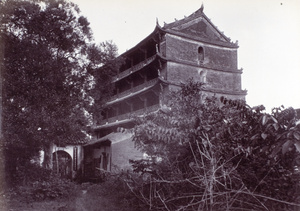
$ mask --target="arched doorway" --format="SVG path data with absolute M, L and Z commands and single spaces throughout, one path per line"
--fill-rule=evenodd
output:
M 71 179 L 72 177 L 72 159 L 70 155 L 67 152 L 60 150 L 53 153 L 53 172 L 59 175 L 60 177 L 65 178 Z

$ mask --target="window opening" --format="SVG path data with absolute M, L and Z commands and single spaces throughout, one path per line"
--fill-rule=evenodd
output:
M 200 64 L 203 64 L 204 58 L 204 51 L 203 47 L 199 47 L 198 50 L 198 60 Z

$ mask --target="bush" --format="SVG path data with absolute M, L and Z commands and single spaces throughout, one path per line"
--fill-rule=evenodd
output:
M 137 176 L 131 173 L 126 172 L 122 172 L 112 175 L 107 175 L 105 182 L 94 184 L 96 183 L 82 183 L 80 186 L 82 190 L 80 197 L 76 199 L 76 204 L 71 199 L 67 205 L 67 210 L 78 211 L 84 210 L 103 211 L 136 211 L 147 210 L 146 206 L 140 206 L 140 203 L 130 190 L 127 185 L 129 178 Z M 78 208 L 78 203 L 80 205 Z
M 9 190 L 6 190 L 6 194 L 9 199 L 14 200 L 17 196 L 18 200 L 27 202 L 54 199 L 64 199 L 72 197 L 75 193 L 74 189 L 76 189 L 77 185 L 71 181 L 66 179 L 61 178 L 57 175 L 56 175 L 50 170 L 42 167 L 36 164 L 29 164 L 18 170 L 16 176 L 15 174 L 16 181 L 13 186 L 11 186 Z
M 55 175 L 51 175 L 49 179 L 45 181 L 37 181 L 33 183 L 30 189 L 31 190 L 30 194 L 33 200 L 57 199 L 64 199 L 72 197 L 75 192 L 77 192 L 73 189 L 77 189 L 77 185 L 71 181 L 66 179 L 63 179 Z
M 121 171 L 123 172 L 115 173 L 117 174 L 107 176 L 106 181 L 98 185 L 93 186 L 87 190 L 93 195 L 98 196 L 104 195 L 112 200 L 109 202 L 119 209 L 114 209 L 120 211 L 120 207 L 122 211 L 134 211 L 147 210 L 145 206 L 138 200 L 130 189 L 128 185 L 128 181 L 130 181 L 135 178 L 137 179 L 137 178 L 141 176 L 132 172 L 127 172 Z
M 265 114 L 262 106 L 251 108 L 242 101 L 221 98 L 221 101 L 215 98 L 201 98 L 201 84 L 191 84 L 182 87 L 179 92 L 171 93 L 169 108 L 137 118 L 137 123 L 133 130 L 135 144 L 149 156 L 149 160 L 133 161 L 135 171 L 143 175 L 143 180 L 131 180 L 128 184 L 133 193 L 150 209 L 161 210 L 274 210 L 292 210 L 300 207 L 297 200 L 300 196 L 299 189 L 299 173 L 295 169 L 300 156 L 300 121 L 296 118 L 295 110 L 291 108 L 273 110 L 272 114 Z
M 49 180 L 52 174 L 52 170 L 51 169 L 47 169 L 43 167 L 38 164 L 32 163 L 28 163 L 26 164 L 18 167 L 16 172 L 14 176 L 14 181 L 13 185 L 17 186 L 22 185 L 27 185 L 33 183 L 37 181 L 44 181 Z

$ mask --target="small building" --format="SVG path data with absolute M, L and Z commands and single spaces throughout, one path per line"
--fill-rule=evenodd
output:
M 89 180 L 96 180 L 100 179 L 107 172 L 115 171 L 117 172 L 122 170 L 131 168 L 129 161 L 130 159 L 134 160 L 143 158 L 143 154 L 133 146 L 135 145 L 132 140 L 132 134 L 128 133 L 115 132 L 103 137 L 99 139 L 95 139 L 87 144 L 83 145 L 84 156 L 83 165 L 83 178 L 89 178 Z

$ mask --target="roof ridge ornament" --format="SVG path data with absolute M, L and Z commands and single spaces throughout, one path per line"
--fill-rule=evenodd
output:
M 200 12 L 203 13 L 204 7 L 203 1 L 200 8 Z
M 193 16 L 197 14 L 200 15 L 198 14 L 203 14 L 204 6 L 203 2 L 202 1 L 201 7 L 196 11 L 192 14 Z

